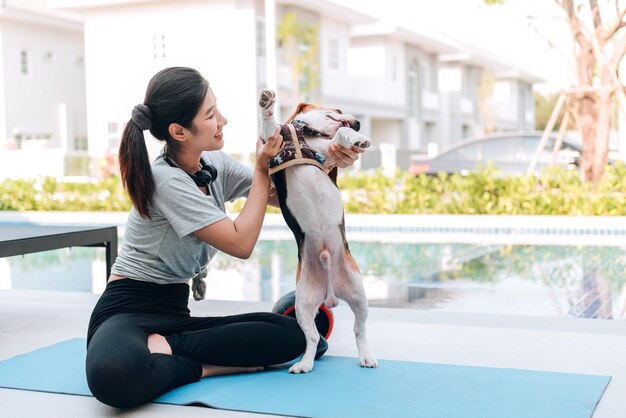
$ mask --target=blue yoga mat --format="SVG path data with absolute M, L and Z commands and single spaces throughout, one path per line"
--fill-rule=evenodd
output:
M 285 367 L 257 373 L 214 377 L 178 388 L 158 398 L 155 402 L 181 405 L 200 404 L 220 409 L 305 417 L 379 418 L 384 417 L 473 418 L 564 418 L 590 418 L 611 377 L 576 374 L 380 360 L 378 369 L 361 369 L 356 358 L 326 356 L 316 362 L 313 372 L 303 375 L 289 375 Z M 78 395 L 90 395 L 84 374 L 85 352 L 85 339 L 73 339 L 5 360 L 0 362 L 0 387 Z

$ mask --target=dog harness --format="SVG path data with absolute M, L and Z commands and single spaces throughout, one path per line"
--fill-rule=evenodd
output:
M 304 135 L 305 125 L 299 122 L 292 123 L 280 126 L 283 139 L 283 146 L 279 154 L 273 158 L 269 160 L 269 174 L 271 175 L 288 167 L 300 164 L 309 164 L 317 167 L 328 174 L 329 170 L 324 164 L 326 157 L 322 154 L 314 150 L 311 146 L 307 144 Z

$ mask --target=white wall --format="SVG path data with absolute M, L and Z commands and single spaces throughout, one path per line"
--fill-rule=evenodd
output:
M 380 37 L 370 38 L 353 38 L 348 57 L 348 75 L 352 76 L 350 96 L 351 98 L 369 103 L 374 103 L 386 105 L 406 106 L 406 100 L 406 70 L 404 45 L 402 42 Z
M 6 123 L 1 139 L 12 138 L 15 132 L 39 135 L 52 134 L 51 146 L 63 146 L 61 137 L 65 130 L 63 124 L 67 122 L 67 136 L 70 142 L 77 135 L 86 136 L 85 81 L 85 70 L 82 62 L 84 54 L 82 33 L 72 30 L 65 30 L 4 19 L 1 24 L 2 28 L 2 49 L 5 107 L 1 110 L 5 113 Z M 21 50 L 27 50 L 29 55 L 29 72 L 26 76 L 20 72 L 20 54 Z M 64 122 L 60 117 L 64 113 L 60 110 L 65 105 L 68 112 Z M 46 58 L 47 53 L 51 53 L 51 59 Z
M 348 96 L 351 94 L 350 83 L 350 78 L 347 71 L 348 63 L 348 50 L 350 46 L 349 26 L 344 23 L 324 17 L 321 19 L 320 32 L 320 51 L 321 85 L 321 93 L 322 97 L 331 96 Z M 330 68 L 331 53 L 330 46 L 331 42 L 337 42 L 337 68 Z
M 385 119 L 373 119 L 371 121 L 371 136 L 372 146 L 375 148 L 379 147 L 383 143 L 392 145 L 396 147 L 400 147 L 399 139 L 401 135 L 401 122 L 397 120 Z
M 90 155 L 101 156 L 108 145 L 108 122 L 124 123 L 129 120 L 133 106 L 143 101 L 149 79 L 161 69 L 172 66 L 190 66 L 200 71 L 209 82 L 217 98 L 219 108 L 229 121 L 225 131 L 225 151 L 232 153 L 253 152 L 256 145 L 256 84 L 255 13 L 253 0 L 220 0 L 208 2 L 186 1 L 167 1 L 88 11 L 85 29 L 87 79 L 87 98 L 89 110 L 89 129 Z M 153 154 L 162 145 L 152 140 L 149 145 Z M 163 35 L 166 49 L 162 48 Z M 155 36 L 157 40 L 155 58 Z
M 519 110 L 518 105 L 519 96 L 518 81 L 511 79 L 501 79 L 495 81 L 494 86 L 492 99 L 493 107 L 495 111 L 496 121 L 496 126 L 500 124 L 506 124 L 512 122 L 516 124 L 521 123 L 518 119 Z

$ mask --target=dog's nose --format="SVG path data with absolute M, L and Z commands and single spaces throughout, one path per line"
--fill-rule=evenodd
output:
M 352 130 L 359 131 L 360 129 L 360 122 L 357 120 L 355 120 L 352 128 L 354 129 Z

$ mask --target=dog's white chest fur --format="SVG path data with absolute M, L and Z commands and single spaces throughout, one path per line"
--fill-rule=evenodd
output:
M 323 233 L 322 229 L 329 225 L 339 225 L 342 221 L 343 205 L 339 189 L 333 185 L 327 174 L 323 172 L 317 167 L 309 165 L 300 165 L 287 168 L 286 179 L 288 193 L 286 200 L 287 205 L 300 226 L 303 232 L 311 234 L 317 232 Z

